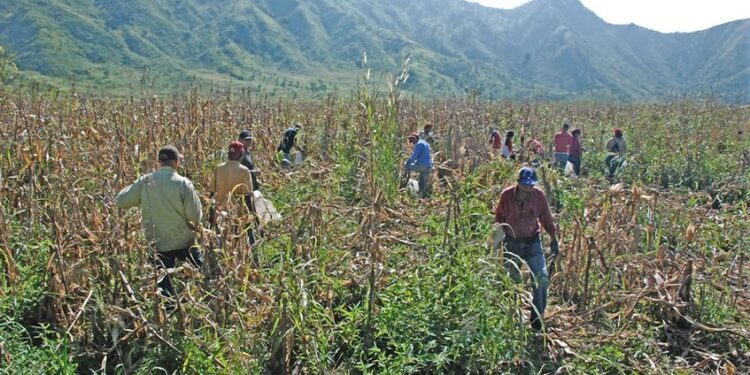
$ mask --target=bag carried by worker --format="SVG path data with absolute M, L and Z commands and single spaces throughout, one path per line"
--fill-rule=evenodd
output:
M 261 192 L 257 190 L 253 192 L 253 197 L 255 212 L 260 221 L 262 225 L 266 225 L 271 222 L 279 221 L 283 218 L 277 211 L 273 204 L 270 200 L 264 198 Z

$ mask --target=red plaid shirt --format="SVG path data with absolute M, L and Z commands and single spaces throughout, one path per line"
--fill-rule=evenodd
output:
M 533 236 L 540 233 L 540 222 L 550 236 L 555 236 L 556 230 L 548 203 L 545 194 L 535 187 L 524 202 L 519 201 L 516 196 L 517 185 L 505 189 L 501 194 L 499 202 L 495 210 L 495 222 L 500 223 L 507 223 L 512 229 L 505 227 L 506 235 L 516 238 L 525 238 Z

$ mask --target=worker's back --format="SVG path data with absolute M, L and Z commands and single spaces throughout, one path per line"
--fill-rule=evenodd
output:
M 214 178 L 214 188 L 217 195 L 217 204 L 224 205 L 228 202 L 230 195 L 237 196 L 244 196 L 251 193 L 251 174 L 249 170 L 238 161 L 233 160 L 229 160 L 224 163 L 216 167 Z

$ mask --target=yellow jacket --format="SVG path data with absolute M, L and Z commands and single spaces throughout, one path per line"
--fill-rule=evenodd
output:
M 217 205 L 221 207 L 227 204 L 231 196 L 244 196 L 251 193 L 253 190 L 251 175 L 251 171 L 237 161 L 229 160 L 224 163 L 216 167 L 214 174 L 214 179 L 212 185 L 212 191 L 216 193 Z

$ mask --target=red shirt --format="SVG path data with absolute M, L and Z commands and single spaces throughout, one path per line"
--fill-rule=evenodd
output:
M 501 138 L 500 134 L 497 132 L 493 132 L 495 133 L 492 133 L 490 142 L 492 143 L 492 147 L 495 149 L 500 149 L 502 145 Z
M 555 135 L 554 140 L 554 144 L 555 152 L 560 153 L 567 153 L 568 149 L 571 144 L 573 139 L 572 135 L 568 133 L 560 132 Z
M 533 236 L 540 233 L 540 222 L 550 236 L 555 236 L 556 230 L 548 203 L 545 194 L 537 188 L 533 189 L 526 201 L 520 202 L 516 196 L 517 185 L 505 189 L 501 194 L 499 202 L 495 210 L 495 222 L 500 223 L 507 223 L 511 228 L 505 228 L 506 235 L 516 238 L 525 238 Z

